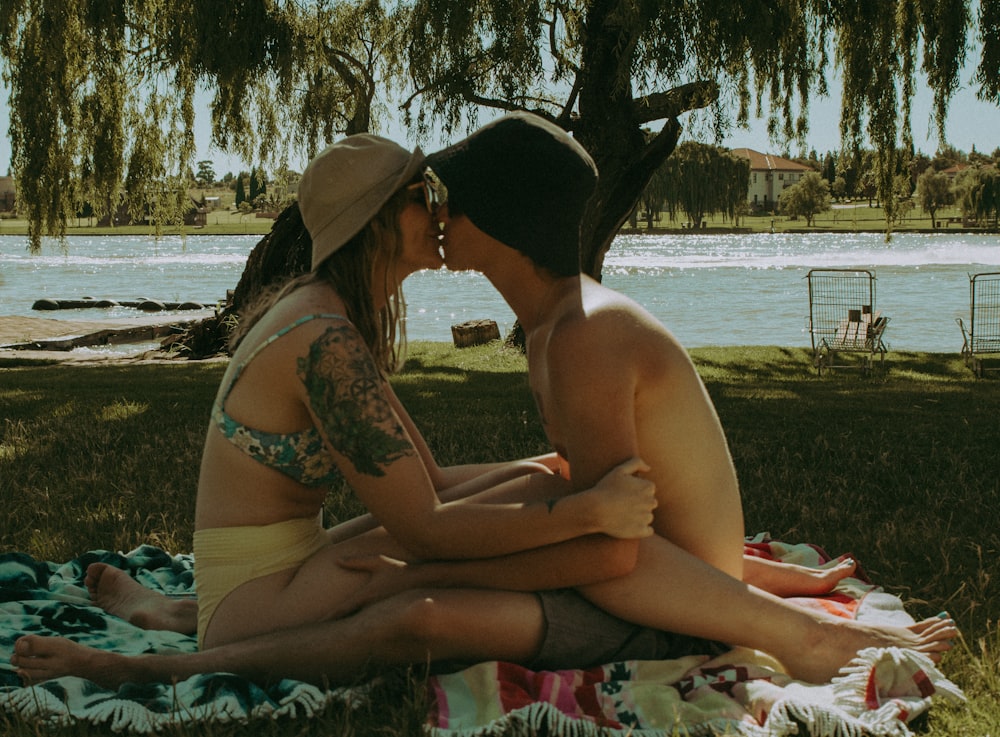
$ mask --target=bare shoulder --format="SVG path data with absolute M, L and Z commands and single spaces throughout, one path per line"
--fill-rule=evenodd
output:
M 315 350 L 319 342 L 332 331 L 342 336 L 350 343 L 364 344 L 353 325 L 343 315 L 345 311 L 343 304 L 331 290 L 317 289 L 310 285 L 301 288 L 283 298 L 269 309 L 245 336 L 234 356 L 234 364 L 246 364 L 245 378 L 250 379 L 256 375 L 266 375 L 268 381 L 278 384 L 295 378 L 299 362 Z M 288 382 L 293 388 L 298 382 Z
M 347 323 L 345 303 L 330 289 L 322 284 L 312 284 L 303 286 L 285 296 L 272 306 L 260 319 L 247 336 L 251 345 L 264 341 L 279 332 L 288 334 L 286 345 L 302 340 L 309 342 L 316 333 L 321 333 L 333 322 Z
M 548 354 L 550 365 L 578 362 L 603 370 L 625 367 L 639 368 L 683 349 L 669 331 L 643 307 L 623 294 L 587 279 L 582 288 L 579 309 L 565 311 L 554 324 L 548 344 Z

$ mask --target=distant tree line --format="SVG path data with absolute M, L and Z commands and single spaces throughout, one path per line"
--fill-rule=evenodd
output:
M 750 174 L 749 160 L 734 155 L 724 148 L 691 141 L 678 144 L 673 154 L 655 171 L 640 200 L 641 209 L 650 228 L 660 211 L 666 211 L 672 221 L 676 221 L 678 212 L 683 212 L 690 227 L 698 229 L 708 215 L 722 213 L 734 222 L 745 210 Z
M 997 176 L 1000 165 L 1000 146 L 989 155 L 973 150 L 967 154 L 949 145 L 944 145 L 931 157 L 919 151 L 898 151 L 896 159 L 898 163 L 893 174 L 891 194 L 892 205 L 889 225 L 907 216 L 916 204 L 936 222 L 938 210 L 956 205 L 961 211 L 963 219 L 985 225 L 996 224 L 1000 207 L 1000 181 Z M 868 199 L 869 205 L 881 204 L 873 168 L 874 152 L 862 150 L 852 155 L 839 155 L 835 152 L 827 152 L 821 163 L 813 151 L 808 158 L 796 160 L 819 171 L 829 188 L 829 195 L 836 200 Z
M 897 151 L 897 166 L 892 178 L 891 207 L 885 207 L 888 227 L 900 221 L 917 205 L 937 224 L 937 212 L 948 207 L 959 207 L 964 221 L 996 226 L 1000 217 L 1000 147 L 987 156 L 973 149 L 968 155 L 952 146 L 943 146 L 933 158 L 919 152 Z M 720 214 L 735 223 L 748 211 L 749 162 L 724 148 L 690 141 L 678 145 L 673 155 L 655 172 L 643 194 L 635 216 L 644 218 L 650 228 L 664 211 L 674 222 L 682 211 L 688 224 L 696 228 L 707 216 Z M 783 190 L 774 205 L 781 214 L 805 218 L 810 227 L 816 215 L 829 210 L 834 201 L 868 200 L 869 207 L 888 204 L 879 193 L 874 151 L 862 149 L 851 153 L 828 152 L 821 158 L 814 149 L 805 157 L 784 157 L 811 168 L 799 181 Z

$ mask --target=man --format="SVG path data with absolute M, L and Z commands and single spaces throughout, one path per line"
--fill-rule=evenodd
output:
M 743 519 L 736 476 L 721 425 L 705 389 L 685 350 L 661 324 L 635 302 L 579 273 L 579 224 L 598 175 L 590 156 L 563 130 L 531 114 L 512 114 L 497 121 L 455 145 L 428 158 L 428 165 L 442 186 L 445 261 L 449 269 L 473 269 L 485 275 L 513 309 L 525 333 L 529 379 L 549 441 L 568 463 L 574 488 L 584 489 L 625 458 L 642 457 L 657 490 L 653 537 L 618 543 L 638 546 L 638 564 L 631 574 L 579 589 L 591 602 L 623 619 L 653 628 L 758 648 L 776 656 L 794 676 L 825 682 L 863 646 L 896 645 L 936 653 L 948 649 L 953 623 L 928 619 L 908 629 L 884 630 L 820 619 L 743 581 L 766 583 L 774 568 L 762 571 L 758 562 L 743 559 Z M 733 632 L 733 612 L 740 612 L 741 631 Z

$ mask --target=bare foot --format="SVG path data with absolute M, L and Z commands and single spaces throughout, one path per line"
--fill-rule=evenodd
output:
M 26 635 L 16 641 L 10 662 L 16 669 L 18 675 L 26 685 L 45 681 L 67 675 L 80 676 L 107 688 L 116 688 L 130 679 L 129 664 L 137 659 L 82 645 L 63 638 Z
M 174 599 L 145 587 L 130 576 L 127 572 L 104 563 L 93 563 L 87 569 L 84 582 L 94 603 L 105 611 L 143 629 L 172 631 L 184 634 L 195 634 L 197 627 L 197 601 L 193 599 Z
M 850 558 L 845 558 L 834 566 L 820 569 L 762 559 L 749 559 L 745 562 L 744 577 L 745 581 L 779 597 L 818 596 L 830 593 L 840 581 L 855 574 L 857 567 L 857 562 Z
M 912 650 L 925 654 L 935 663 L 940 662 L 942 654 L 953 648 L 953 641 L 960 634 L 952 619 L 938 617 L 926 619 L 908 626 L 882 626 L 831 617 L 828 622 L 823 622 L 808 642 L 798 642 L 780 659 L 794 678 L 816 683 L 824 683 L 829 681 L 863 649 L 871 647 L 879 648 L 894 647 Z

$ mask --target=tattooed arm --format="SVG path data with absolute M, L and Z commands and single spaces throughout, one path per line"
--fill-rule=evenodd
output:
M 387 382 L 384 386 L 389 401 L 422 459 L 439 497 L 443 502 L 465 498 L 514 478 L 533 473 L 551 474 L 561 472 L 559 457 L 554 453 L 528 458 L 491 463 L 465 464 L 453 466 L 439 466 L 421 433 L 390 386 Z
M 569 472 L 564 460 L 555 453 L 505 462 L 470 464 L 443 467 L 439 466 L 422 435 L 388 382 L 383 382 L 387 397 L 424 463 L 440 501 L 445 502 L 472 499 L 479 503 L 518 502 L 538 501 L 549 502 L 573 492 L 569 482 Z M 342 540 L 370 531 L 380 525 L 370 513 L 339 523 L 336 527 L 336 539 Z M 530 474 L 538 474 L 529 480 L 521 478 Z M 509 483 L 516 479 L 522 479 L 524 483 Z
M 389 400 L 377 368 L 354 326 L 335 322 L 310 344 L 307 355 L 298 358 L 298 374 L 304 389 L 304 399 L 349 483 L 372 514 L 404 547 L 420 558 L 490 557 L 542 546 L 593 533 L 604 533 L 615 537 L 632 538 L 649 535 L 655 498 L 651 484 L 633 475 L 644 467 L 637 460 L 623 465 L 611 479 L 550 505 L 534 503 L 481 504 L 470 502 L 440 503 L 424 463 Z

